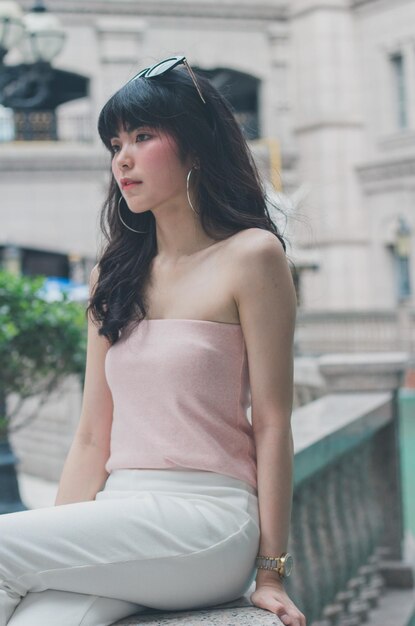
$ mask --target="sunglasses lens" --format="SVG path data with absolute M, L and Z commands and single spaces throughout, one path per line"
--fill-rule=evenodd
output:
M 146 75 L 147 77 L 156 76 L 162 74 L 167 71 L 179 64 L 183 61 L 184 57 L 173 57 L 168 59 L 167 59 L 148 69 Z

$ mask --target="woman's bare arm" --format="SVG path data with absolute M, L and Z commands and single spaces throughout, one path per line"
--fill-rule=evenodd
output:
M 235 271 L 234 296 L 238 309 L 247 349 L 250 377 L 252 408 L 252 424 L 256 443 L 258 494 L 260 521 L 260 539 L 259 554 L 277 556 L 287 550 L 292 502 L 293 444 L 291 426 L 291 418 L 293 399 L 293 343 L 297 304 L 294 284 L 282 245 L 273 234 L 259 229 L 247 229 L 239 239 Z M 279 575 L 275 572 L 258 569 L 257 583 L 263 580 L 274 579 L 279 584 Z
M 54 506 L 82 501 L 93 500 L 103 485 L 108 475 L 105 469 L 105 464 L 109 456 L 113 407 L 112 396 L 106 380 L 104 365 L 105 356 L 110 345 L 106 338 L 98 335 L 98 328 L 89 316 L 88 321 L 88 330 L 86 364 L 85 380 L 80 420 L 64 465 Z M 90 281 L 90 296 L 95 286 L 98 276 L 98 269 L 96 265 L 91 272 Z

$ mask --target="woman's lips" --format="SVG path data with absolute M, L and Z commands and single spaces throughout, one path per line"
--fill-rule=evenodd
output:
M 132 186 L 142 184 L 141 181 L 130 181 L 132 182 L 127 182 L 122 184 L 123 189 L 126 189 L 132 187 Z

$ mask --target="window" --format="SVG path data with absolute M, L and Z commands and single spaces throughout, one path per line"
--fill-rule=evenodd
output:
M 198 67 L 194 67 L 199 73 L 207 77 L 227 100 L 231 105 L 236 118 L 246 139 L 251 140 L 256 139 L 260 137 L 259 108 L 259 94 L 260 80 L 253 76 L 236 70 L 228 68 L 217 68 L 210 70 L 205 70 Z
M 407 128 L 408 124 L 407 98 L 405 76 L 405 61 L 402 53 L 398 52 L 391 55 L 390 60 L 392 71 L 392 80 L 395 118 L 397 126 L 402 129 Z

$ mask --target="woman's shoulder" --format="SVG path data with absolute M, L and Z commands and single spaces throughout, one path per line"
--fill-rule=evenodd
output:
M 286 271 L 287 260 L 282 243 L 274 233 L 264 229 L 254 227 L 240 231 L 229 238 L 224 249 L 225 257 L 222 265 L 224 277 L 232 293 L 233 301 L 237 308 L 243 292 L 252 290 L 252 281 L 257 282 L 264 279 L 265 275 L 270 275 L 270 280 L 275 280 L 275 275 Z
M 256 227 L 252 227 L 240 231 L 229 238 L 227 248 L 228 256 L 233 259 L 239 262 L 244 260 L 248 262 L 252 261 L 256 258 L 264 256 L 282 255 L 285 256 L 285 252 L 282 243 L 275 234 L 268 230 Z

